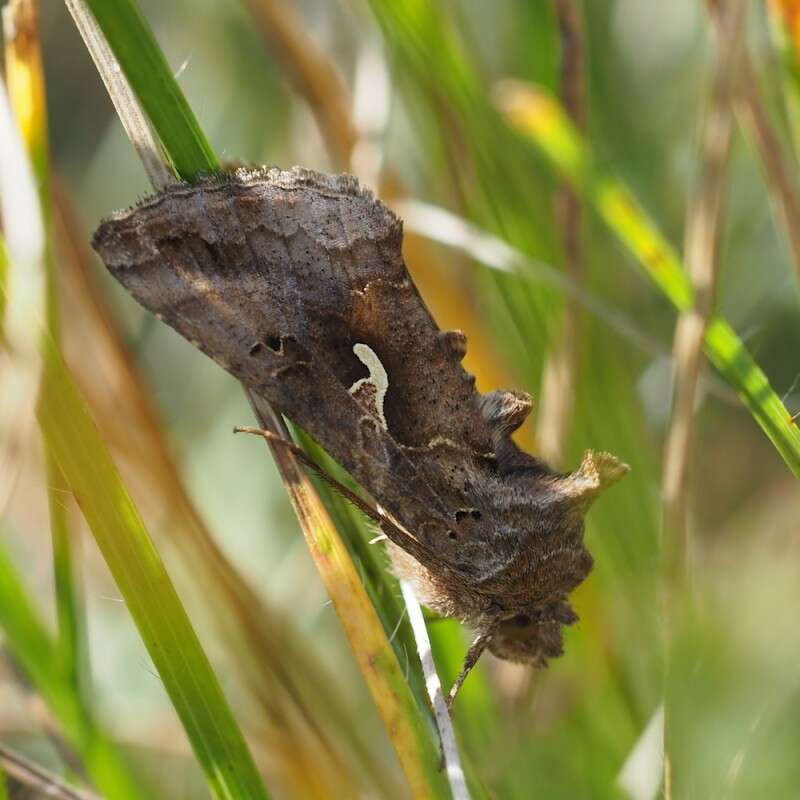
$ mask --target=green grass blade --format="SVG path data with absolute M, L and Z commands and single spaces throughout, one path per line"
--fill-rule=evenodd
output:
M 44 264 L 46 275 L 46 316 L 48 333 L 57 343 L 60 338 L 59 312 L 49 224 L 51 218 L 50 175 L 45 83 L 37 21 L 29 4 L 19 3 L 6 7 L 4 32 L 6 76 L 10 102 L 29 160 L 38 192 L 41 215 L 43 219 L 47 238 L 45 245 Z M 86 628 L 81 589 L 76 578 L 72 549 L 73 536 L 70 530 L 68 508 L 64 501 L 66 485 L 49 452 L 45 454 L 48 502 L 53 558 L 59 653 L 71 675 L 77 691 L 88 685 L 89 673 L 88 649 L 84 634 Z
M 632 254 L 673 305 L 681 312 L 693 305 L 693 292 L 680 258 L 649 218 L 630 192 L 621 182 L 605 173 L 595 164 L 588 143 L 584 141 L 555 100 L 549 96 L 532 88 L 508 84 L 501 94 L 500 101 L 512 121 L 550 161 L 555 169 L 571 181 L 578 190 L 582 191 L 597 213 Z M 766 377 L 728 323 L 717 316 L 710 321 L 705 338 L 705 350 L 708 357 L 736 392 L 796 477 L 800 478 L 800 431 Z
M 0 623 L 12 654 L 46 701 L 51 711 L 60 724 L 66 738 L 80 755 L 90 776 L 104 795 L 114 800 L 143 800 L 145 793 L 141 792 L 116 748 L 102 732 L 77 695 L 69 674 L 66 670 L 56 648 L 14 568 L 4 547 L 0 541 Z
M 44 391 L 48 399 L 39 409 L 39 420 L 47 442 L 88 523 L 188 735 L 215 798 L 266 798 L 265 790 L 243 738 L 212 669 L 137 510 L 127 492 L 113 462 L 70 377 L 53 342 L 46 349 L 47 370 Z
M 86 624 L 82 590 L 78 584 L 73 555 L 73 543 L 75 539 L 69 525 L 69 510 L 65 502 L 70 490 L 50 452 L 46 456 L 45 472 L 47 483 L 48 504 L 52 545 L 59 655 L 65 666 L 78 693 L 88 688 L 90 676 L 88 645 L 85 636 Z M 44 397 L 39 401 L 45 403 L 49 400 Z
M 62 361 L 56 337 L 40 332 L 42 311 L 30 314 L 36 326 L 34 351 L 41 348 L 44 364 L 38 413 L 48 455 L 49 476 L 62 477 L 74 494 L 116 580 L 204 769 L 213 794 L 220 798 L 266 798 L 261 780 L 214 675 L 163 566 Z M 52 644 L 39 637 L 38 660 L 27 660 L 26 669 L 58 669 L 69 678 L 75 692 L 50 693 L 50 701 L 60 706 L 59 718 L 73 714 L 73 726 L 85 713 L 79 690 L 77 618 L 68 539 L 60 513 L 53 519 L 59 618 L 65 627 L 60 636 L 61 647 L 54 653 L 45 652 Z M 29 143 L 43 142 L 44 111 L 26 118 Z M 20 204 L 4 208 L 6 225 L 16 220 L 22 230 L 26 221 L 14 219 Z M 14 71 L 30 70 L 31 60 L 14 59 Z M 25 101 L 42 100 L 41 95 L 33 98 L 18 94 L 16 98 L 24 108 Z M 93 757 L 87 742 L 80 752 L 87 761 Z M 40 152 L 36 164 L 46 171 L 46 161 Z M 51 280 L 49 310 L 55 307 Z M 55 314 L 48 314 L 48 323 L 54 327 Z M 29 212 L 38 216 L 39 208 Z
M 130 0 L 86 0 L 86 4 L 92 12 L 160 140 L 178 176 L 191 182 L 201 173 L 211 173 L 219 170 L 219 162 L 175 78 L 149 26 L 135 3 Z

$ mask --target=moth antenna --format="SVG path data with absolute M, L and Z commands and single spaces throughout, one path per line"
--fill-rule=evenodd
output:
M 423 564 L 434 568 L 439 565 L 439 560 L 420 542 L 393 521 L 388 515 L 382 514 L 376 509 L 326 471 L 310 457 L 296 444 L 270 431 L 250 426 L 235 426 L 233 433 L 246 433 L 259 436 L 269 441 L 284 447 L 292 452 L 300 462 L 317 474 L 325 482 L 368 517 L 378 524 L 389 539 Z
M 448 709 L 450 709 L 460 689 L 467 677 L 478 661 L 493 637 L 496 625 L 492 624 L 486 629 L 478 633 L 476 637 L 466 653 L 463 665 L 461 670 L 454 681 L 448 694 L 446 701 Z

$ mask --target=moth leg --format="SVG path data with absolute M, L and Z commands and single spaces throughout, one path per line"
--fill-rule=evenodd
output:
M 494 625 L 478 633 L 466 654 L 462 668 L 455 680 L 448 694 L 446 701 L 448 709 L 451 708 L 457 694 L 470 672 L 477 663 L 479 659 L 490 642 L 494 633 Z
M 385 514 L 380 512 L 328 473 L 302 450 L 298 445 L 271 431 L 249 426 L 236 426 L 233 433 L 247 433 L 260 436 L 272 442 L 279 444 L 292 452 L 300 462 L 313 471 L 323 480 L 368 517 L 377 523 L 389 539 L 426 566 L 436 568 L 440 563 L 434 554 L 425 546 Z
M 234 428 L 234 433 L 246 433 L 260 436 L 284 447 L 292 452 L 298 460 L 313 471 L 323 480 L 374 521 L 380 524 L 385 522 L 386 518 L 361 498 L 328 473 L 324 469 L 305 453 L 303 449 L 294 443 L 271 431 L 249 426 L 238 426 Z

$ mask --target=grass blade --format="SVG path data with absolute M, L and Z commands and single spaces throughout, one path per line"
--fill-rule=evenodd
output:
M 89 774 L 101 792 L 114 800 L 142 800 L 146 795 L 141 792 L 117 750 L 101 731 L 76 694 L 68 673 L 63 668 L 63 663 L 57 656 L 57 650 L 14 568 L 2 543 L 0 543 L 0 623 L 12 654 L 44 698 L 54 716 L 59 722 L 67 740 L 81 756 Z
M 39 418 L 45 434 L 52 476 L 59 478 L 62 473 L 79 502 L 124 596 L 207 775 L 212 792 L 218 797 L 267 797 L 246 746 L 191 625 L 102 443 L 84 410 L 78 394 L 64 368 L 54 336 L 46 337 L 46 353 Z M 69 543 L 60 512 L 53 519 L 59 619 L 63 625 L 61 658 L 67 665 L 75 686 L 79 686 L 76 606 Z M 31 143 L 39 143 L 38 166 L 46 173 L 46 154 L 43 113 L 35 114 L 36 99 L 28 104 L 35 110 L 24 118 L 30 132 Z M 17 59 L 11 63 L 34 74 L 35 59 Z M 60 498 L 53 498 L 52 506 L 59 507 Z M 28 29 L 26 41 L 36 40 Z M 50 290 L 50 308 L 54 307 L 53 294 Z
M 49 226 L 51 216 L 50 177 L 45 86 L 38 27 L 38 7 L 35 0 L 14 0 L 3 9 L 6 72 L 10 101 L 26 148 L 38 191 L 41 211 L 46 231 L 44 260 L 47 332 L 56 342 L 60 341 L 59 318 Z M 67 487 L 49 451 L 45 453 L 48 502 L 53 558 L 59 646 L 60 656 L 70 671 L 77 690 L 88 685 L 89 668 L 88 653 L 84 633 L 86 626 L 81 592 L 76 577 L 72 553 L 74 537 L 70 528 L 68 510 L 65 500 Z
M 48 386 L 44 389 L 49 400 L 39 408 L 39 420 L 47 441 L 91 529 L 185 729 L 215 798 L 267 798 L 257 771 L 218 682 L 156 550 L 104 444 L 52 342 L 46 350 Z
M 637 260 L 677 310 L 684 311 L 692 307 L 694 300 L 692 287 L 678 255 L 650 220 L 630 192 L 621 182 L 602 171 L 595 163 L 588 145 L 580 136 L 554 99 L 533 87 L 504 83 L 499 94 L 499 101 L 512 122 L 551 162 L 555 169 L 572 182 L 587 198 L 598 214 Z M 735 391 L 776 448 L 794 475 L 800 479 L 800 431 L 766 377 L 728 323 L 717 315 L 709 321 L 704 340 L 706 355 Z
M 0 553 L 0 622 L 12 653 L 45 699 L 53 714 L 59 721 L 67 738 L 82 758 L 97 785 L 110 796 L 133 800 L 140 795 L 134 781 L 115 747 L 100 731 L 87 709 L 79 690 L 72 650 L 73 639 L 62 639 L 58 647 L 51 641 L 3 549 Z M 4 90 L 0 88 L 1 159 L 3 223 L 10 242 L 7 282 L 3 292 L 7 312 L 5 344 L 14 348 L 12 357 L 31 375 L 35 373 L 36 381 L 29 380 L 15 400 L 28 403 L 32 415 L 36 406 L 36 390 L 41 369 L 46 381 L 47 367 L 39 349 L 47 339 L 45 319 L 47 315 L 45 260 L 45 229 L 29 161 L 15 130 Z M 10 388 L 7 381 L 4 385 L 4 397 L 13 396 L 20 386 Z M 35 115 L 21 115 L 26 124 L 36 120 Z M 76 619 L 69 608 L 69 625 Z M 16 100 L 20 104 L 26 97 L 18 93 Z M 21 422 L 19 417 L 13 421 L 19 426 Z M 12 77 L 20 73 L 12 70 Z
M 125 0 L 86 0 L 86 4 L 94 16 L 143 109 L 154 128 L 178 176 L 190 182 L 200 174 L 218 171 L 219 163 L 184 95 L 180 89 L 146 21 L 135 3 Z
M 19 456 L 33 427 L 35 402 L 39 391 L 42 369 L 39 345 L 45 330 L 46 289 L 45 258 L 45 233 L 33 177 L 23 144 L 20 140 L 4 85 L 0 87 L 0 212 L 7 249 L 8 265 L 4 281 L 6 298 L 2 334 L 4 350 L 0 355 L 0 373 L 3 385 L 0 402 L 0 509 L 4 509 L 16 477 Z

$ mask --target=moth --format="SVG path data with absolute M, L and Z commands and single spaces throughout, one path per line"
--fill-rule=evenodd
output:
M 587 451 L 577 471 L 561 475 L 516 446 L 511 436 L 531 411 L 531 397 L 522 391 L 498 390 L 479 395 L 473 378 L 461 365 L 467 341 L 459 330 L 440 331 L 402 262 L 402 222 L 350 175 L 329 176 L 296 167 L 291 170 L 241 169 L 191 185 L 178 184 L 104 221 L 93 235 L 93 246 L 111 272 L 139 302 L 282 413 L 306 430 L 370 495 L 379 508 L 371 512 L 388 539 L 394 573 L 410 582 L 420 600 L 434 611 L 470 624 L 477 633 L 450 699 L 485 648 L 500 658 L 542 666 L 562 652 L 562 627 L 578 620 L 566 597 L 589 573 L 593 560 L 583 545 L 584 515 L 598 493 L 625 474 L 628 467 L 607 453 Z

